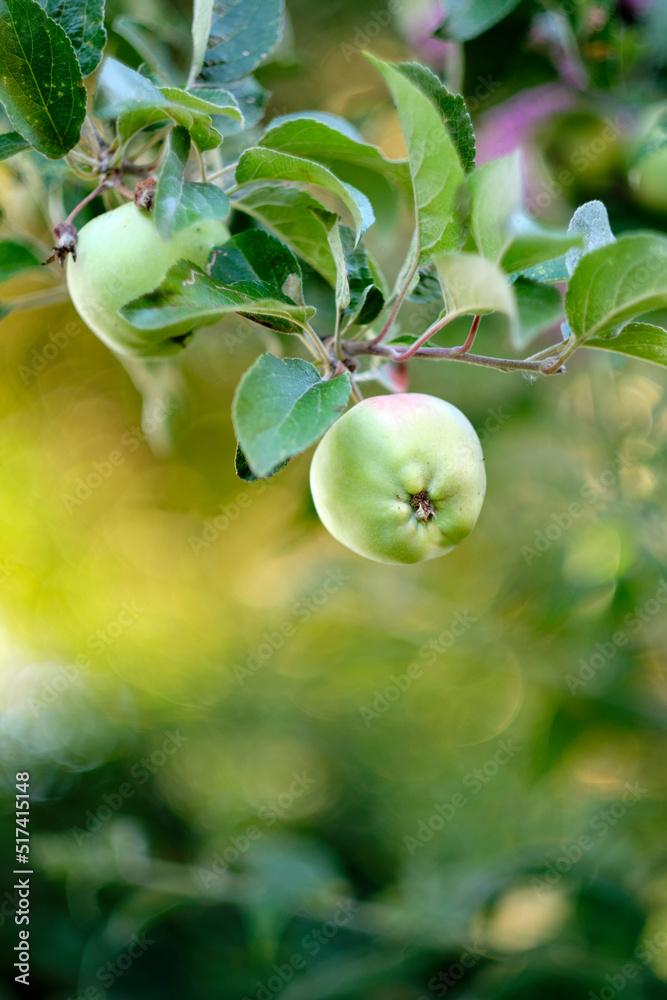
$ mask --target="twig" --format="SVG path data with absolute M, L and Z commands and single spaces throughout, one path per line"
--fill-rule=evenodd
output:
M 417 269 L 419 254 L 415 251 L 415 257 L 404 282 L 398 293 L 390 314 L 381 331 L 370 343 L 380 344 L 389 331 L 404 299 L 406 295 L 413 277 Z
M 565 370 L 561 366 L 555 371 L 545 372 L 542 366 L 543 362 L 526 359 L 522 360 L 504 359 L 476 355 L 469 352 L 461 353 L 460 348 L 426 347 L 420 347 L 414 353 L 414 357 L 436 360 L 451 360 L 491 368 L 505 372 L 523 371 L 538 374 L 557 374 Z M 345 341 L 342 345 L 343 350 L 350 356 L 363 355 L 386 357 L 394 361 L 400 361 L 404 359 L 404 354 L 397 351 L 391 345 L 379 344 L 369 341 L 362 342 L 354 341 Z

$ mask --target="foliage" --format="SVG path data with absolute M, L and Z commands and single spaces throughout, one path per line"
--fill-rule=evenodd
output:
M 5 315 L 0 533 L 4 618 L 2 746 L 9 769 L 31 768 L 35 824 L 34 985 L 38 995 L 155 997 L 343 998 L 438 997 L 450 978 L 461 997 L 495 1000 L 506 997 L 666 996 L 664 856 L 656 832 L 665 822 L 663 620 L 665 565 L 666 208 L 661 201 L 665 59 L 655 44 L 660 4 L 610 4 L 456 3 L 430 17 L 417 53 L 374 43 L 375 9 L 343 4 L 339 28 L 325 10 L 296 0 L 291 8 L 300 66 L 281 39 L 290 22 L 279 0 L 195 3 L 189 46 L 178 10 L 164 6 L 160 24 L 136 5 L 105 25 L 101 4 L 6 0 L 0 6 L 3 185 L 0 313 Z M 449 397 L 471 416 L 485 447 L 492 500 L 465 549 L 417 575 L 363 564 L 324 539 L 308 501 L 305 464 L 296 460 L 363 391 L 405 391 L 409 371 L 415 389 Z M 205 317 L 221 319 L 173 359 L 112 358 L 57 301 L 62 285 L 58 262 L 44 268 L 45 225 L 112 209 L 153 176 L 158 183 L 152 213 L 164 239 L 202 219 L 229 218 L 232 236 L 200 269 L 183 260 L 122 314 L 141 331 Z M 493 114 L 505 133 L 520 113 L 510 100 L 562 84 L 568 103 L 534 127 L 522 158 L 511 149 L 487 156 Z M 104 982 L 98 974 L 144 932 L 154 942 L 131 967 Z M 480 79 L 493 82 L 483 116 L 474 107 Z M 179 726 L 187 740 L 173 755 L 160 748 Z M 273 120 L 262 124 L 265 88 L 274 88 Z M 452 58 L 420 65 L 435 44 Z M 480 315 L 475 351 L 460 349 Z M 11 842 L 9 783 L 3 840 Z M 127 374 L 145 398 L 142 418 Z M 465 75 L 454 70 L 465 41 Z

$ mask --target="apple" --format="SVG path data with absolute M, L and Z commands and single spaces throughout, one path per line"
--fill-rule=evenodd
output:
M 350 409 L 325 433 L 314 454 L 310 474 L 311 490 L 316 510 L 325 527 L 340 542 L 362 556 L 384 563 L 414 563 L 446 554 L 470 533 L 478 518 L 484 498 L 486 481 L 483 454 L 476 431 L 460 409 L 439 398 L 417 392 L 367 398 Z
M 88 327 L 113 350 L 124 355 L 150 357 L 177 353 L 184 345 L 184 339 L 194 329 L 190 321 L 164 329 L 142 330 L 127 322 L 117 311 L 131 300 L 153 290 L 160 284 L 170 267 L 182 259 L 188 259 L 202 268 L 207 263 L 211 249 L 229 240 L 229 232 L 222 222 L 215 220 L 203 220 L 181 230 L 168 240 L 163 240 L 156 229 L 151 212 L 137 208 L 134 203 L 128 203 L 89 221 L 79 232 L 75 260 L 70 256 L 67 265 L 67 285 L 74 306 Z

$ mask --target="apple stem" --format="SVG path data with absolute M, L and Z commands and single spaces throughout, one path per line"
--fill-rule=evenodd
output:
M 79 202 L 64 221 L 67 223 L 71 223 L 80 210 L 96 197 L 105 191 L 109 187 L 115 183 L 109 179 L 105 179 L 91 192 Z

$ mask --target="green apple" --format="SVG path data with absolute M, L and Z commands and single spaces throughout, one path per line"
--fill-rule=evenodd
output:
M 156 229 L 151 213 L 130 203 L 96 217 L 79 231 L 75 260 L 70 257 L 67 264 L 67 285 L 73 303 L 78 313 L 91 330 L 114 351 L 125 355 L 151 357 L 176 353 L 183 348 L 183 338 L 193 330 L 192 322 L 188 321 L 165 329 L 141 330 L 125 320 L 117 311 L 131 300 L 153 290 L 160 284 L 170 267 L 183 258 L 203 267 L 207 263 L 211 249 L 229 240 L 229 232 L 222 222 L 215 220 L 203 220 L 181 230 L 168 240 L 163 240 Z
M 468 535 L 476 523 L 484 498 L 486 481 L 483 454 L 476 431 L 460 410 L 439 398 L 417 392 L 367 398 L 345 413 L 327 432 L 316 449 L 311 466 L 310 485 L 316 509 L 325 527 L 337 540 L 362 556 L 385 563 L 412 563 L 444 555 Z

